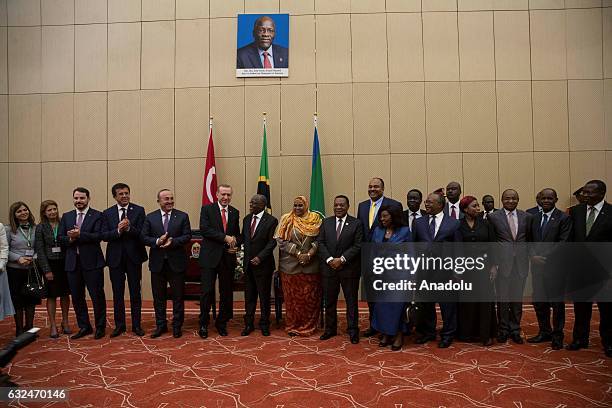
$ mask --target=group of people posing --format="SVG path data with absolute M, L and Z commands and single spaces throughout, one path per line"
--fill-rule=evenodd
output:
M 310 336 L 317 330 L 320 314 L 324 310 L 324 330 L 319 339 L 328 340 L 338 334 L 337 305 L 341 288 L 346 302 L 347 333 L 351 344 L 359 343 L 358 293 L 362 274 L 361 253 L 362 243 L 445 242 L 489 243 L 494 242 L 612 242 L 612 207 L 604 200 L 607 185 L 601 180 L 590 180 L 575 194 L 580 203 L 564 212 L 556 208 L 557 194 L 553 188 L 542 189 L 536 197 L 537 206 L 526 211 L 518 210 L 519 194 L 511 188 L 502 192 L 502 209 L 495 209 L 493 196 L 484 195 L 482 211 L 476 196 L 462 196 L 461 185 L 454 181 L 424 197 L 418 189 L 408 191 L 406 211 L 400 202 L 384 196 L 384 180 L 375 176 L 368 183 L 369 199 L 359 203 L 356 217 L 349 215 L 350 201 L 344 194 L 334 197 L 333 216 L 325 218 L 310 210 L 306 196 L 295 197 L 292 210 L 278 220 L 267 211 L 267 197 L 255 194 L 249 201 L 249 214 L 240 221 L 239 211 L 231 205 L 233 187 L 221 183 L 216 192 L 217 202 L 201 207 L 199 229 L 202 239 L 200 255 L 201 285 L 199 336 L 207 339 L 216 283 L 219 288 L 219 312 L 214 325 L 219 336 L 227 336 L 227 322 L 233 318 L 233 281 L 239 247 L 244 249 L 245 309 L 243 337 L 254 331 L 257 300 L 260 304 L 260 317 L 257 326 L 263 336 L 270 336 L 271 287 L 274 270 L 279 271 L 285 304 L 285 330 L 289 336 Z M 10 208 L 10 225 L 0 229 L 0 272 L 0 304 L 0 318 L 14 313 L 17 335 L 33 326 L 34 308 L 41 300 L 25 291 L 35 264 L 45 278 L 51 337 L 57 338 L 61 332 L 71 334 L 67 315 L 71 296 L 79 330 L 70 338 L 76 339 L 92 334 L 97 340 L 105 336 L 106 309 L 103 269 L 108 266 L 112 283 L 115 327 L 110 337 L 116 337 L 127 331 L 124 297 L 126 279 L 129 287 L 132 333 L 142 337 L 145 333 L 141 325 L 141 266 L 148 258 L 156 322 L 150 337 L 155 338 L 169 331 L 166 313 L 167 287 L 172 301 L 172 336 L 181 338 L 184 319 L 184 285 L 189 256 L 184 246 L 193 238 L 189 216 L 174 207 L 173 193 L 165 188 L 156 195 L 159 209 L 146 215 L 144 209 L 130 201 L 130 187 L 120 182 L 111 187 L 116 204 L 102 212 L 89 207 L 90 192 L 81 186 L 72 191 L 75 209 L 59 216 L 58 204 L 51 200 L 41 202 L 39 225 L 25 202 L 15 202 Z M 368 337 L 379 335 L 379 346 L 401 350 L 405 336 L 415 329 L 417 345 L 437 340 L 440 348 L 448 348 L 454 340 L 479 342 L 486 346 L 510 340 L 518 344 L 524 343 L 521 330 L 522 302 L 503 301 L 521 299 L 530 268 L 534 287 L 542 284 L 540 270 L 546 263 L 546 254 L 528 253 L 489 261 L 482 282 L 500 297 L 497 302 L 439 302 L 443 326 L 437 331 L 435 303 L 368 302 L 370 327 L 362 334 Z M 549 342 L 555 351 L 564 347 L 565 304 L 561 302 L 534 302 L 540 332 L 526 340 L 532 343 Z M 589 346 L 592 302 L 574 302 L 573 338 L 567 350 L 578 350 Z M 612 358 L 612 302 L 598 302 L 600 317 L 599 331 L 605 355 Z M 92 327 L 85 298 L 85 287 L 91 296 L 95 321 Z M 62 319 L 59 328 L 55 318 L 57 297 L 61 299 Z M 108 243 L 105 258 L 100 245 L 103 240 Z M 277 245 L 279 255 L 278 266 L 273 255 Z

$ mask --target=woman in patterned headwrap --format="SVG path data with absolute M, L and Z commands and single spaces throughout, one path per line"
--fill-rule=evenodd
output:
M 291 336 L 308 336 L 315 332 L 319 318 L 321 302 L 321 281 L 317 254 L 317 245 L 316 241 L 322 220 L 317 213 L 309 211 L 308 202 L 304 196 L 299 196 L 294 199 L 293 210 L 289 213 L 282 216 L 277 230 L 275 234 L 279 247 L 279 268 L 286 309 L 286 332 Z

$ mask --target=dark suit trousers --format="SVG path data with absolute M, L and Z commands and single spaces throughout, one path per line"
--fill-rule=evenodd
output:
M 124 297 L 125 289 L 125 281 L 127 276 L 130 299 L 130 304 L 132 323 L 132 329 L 137 328 L 141 326 L 141 290 L 142 264 L 135 264 L 130 260 L 125 251 L 123 250 L 120 263 L 118 267 L 110 268 L 110 279 L 112 284 L 115 327 L 126 327 L 126 318 Z
M 505 335 L 520 334 L 521 329 L 520 325 L 522 317 L 522 301 L 518 302 L 514 301 L 510 303 L 510 300 L 515 300 L 522 299 L 526 278 L 525 276 L 519 276 L 516 264 L 508 277 L 498 274 L 496 281 L 496 287 L 498 299 L 498 307 L 499 335 Z
M 220 262 L 215 268 L 201 267 L 201 274 L 202 294 L 200 300 L 200 312 L 199 321 L 201 327 L 207 327 L 209 323 L 211 306 L 214 299 L 215 283 L 218 276 L 219 281 L 219 293 L 220 297 L 219 306 L 219 312 L 215 324 L 220 327 L 225 327 L 226 323 L 233 317 L 233 278 L 234 272 L 231 268 L 226 256 L 223 255 Z
M 583 342 L 588 344 L 589 342 L 590 323 L 592 314 L 592 302 L 574 302 L 574 309 L 575 319 L 573 331 L 573 340 Z M 612 302 L 597 302 L 600 318 L 599 330 L 603 346 L 612 345 Z
M 245 280 L 246 280 L 245 293 L 245 308 L 246 310 L 244 319 L 247 326 L 254 326 L 254 320 L 258 296 L 260 303 L 260 310 L 261 316 L 259 323 L 259 328 L 269 328 L 270 324 L 271 302 L 271 288 L 273 272 L 272 270 L 261 272 L 256 275 L 250 268 L 246 273 Z
M 106 325 L 106 301 L 104 289 L 104 280 L 103 269 L 84 270 L 81 266 L 79 257 L 77 255 L 76 270 L 67 272 L 68 281 L 72 297 L 72 301 L 79 329 L 86 329 L 91 328 L 87 304 L 85 296 L 85 288 L 87 288 L 93 305 L 95 324 L 96 328 L 104 329 Z
M 349 335 L 358 334 L 359 329 L 358 312 L 358 294 L 360 278 L 340 278 L 335 275 L 330 276 L 322 275 L 323 286 L 323 290 L 325 310 L 325 332 L 333 333 L 337 333 L 337 304 L 340 288 L 342 288 L 346 303 L 347 312 L 347 330 Z
M 185 276 L 184 272 L 180 273 L 174 272 L 170 267 L 167 260 L 165 258 L 161 271 L 157 273 L 151 273 L 151 283 L 154 303 L 156 322 L 156 327 L 167 327 L 166 311 L 167 295 L 167 286 L 170 285 L 173 309 L 173 316 L 172 323 L 173 327 L 180 328 L 184 320 L 184 292 Z
M 548 294 L 545 279 L 552 277 L 546 274 L 544 270 L 536 266 L 532 265 L 532 281 L 534 297 L 537 301 L 532 303 L 537 316 L 540 333 L 552 336 L 557 339 L 562 340 L 564 336 L 563 332 L 565 323 L 565 304 L 562 302 L 554 302 L 548 301 L 552 299 Z M 551 327 L 550 314 L 551 307 L 553 311 L 553 324 Z
M 435 337 L 436 333 L 437 317 L 435 307 L 435 303 L 431 302 L 425 302 L 421 303 L 418 303 L 416 331 L 423 335 Z M 443 326 L 440 332 L 441 339 L 447 339 L 452 340 L 456 334 L 457 328 L 457 302 L 439 302 L 443 322 Z

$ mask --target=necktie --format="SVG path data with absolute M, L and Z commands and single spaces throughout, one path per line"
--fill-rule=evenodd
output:
M 371 228 L 374 222 L 374 220 L 376 209 L 376 203 L 372 201 L 369 213 L 369 227 Z
M 81 227 L 83 220 L 84 214 L 81 212 L 78 213 L 78 214 L 76 223 L 79 228 Z
M 271 69 L 272 67 L 269 57 L 269 53 L 266 51 L 267 52 L 263 52 L 264 62 L 264 68 L 267 69 Z
M 457 215 L 456 210 L 454 206 L 451 206 L 451 211 L 450 215 L 453 219 L 457 219 Z
M 432 239 L 432 241 L 435 237 L 435 226 L 436 228 L 435 221 L 435 216 L 431 216 L 430 218 L 429 229 L 430 235 Z
M 221 211 L 222 219 L 223 229 L 225 233 L 227 230 L 227 222 L 226 211 L 227 211 L 224 207 Z
M 509 226 L 514 240 L 516 240 L 517 234 L 517 226 L 515 221 L 514 214 L 513 212 L 509 212 L 507 216 Z
M 252 238 L 254 236 L 257 222 L 257 216 L 253 216 L 252 221 L 250 228 L 250 237 Z
M 169 219 L 169 215 L 168 213 L 164 213 L 163 222 L 164 233 L 167 233 L 168 229 Z
M 590 207 L 589 212 L 586 223 L 586 235 L 588 236 L 590 232 L 595 221 L 595 218 L 597 209 L 594 207 Z
M 413 226 L 415 219 L 416 221 L 416 215 L 418 215 L 414 212 L 413 212 L 410 217 L 409 220 L 409 227 L 411 231 Z
M 488 216 L 489 211 L 485 211 L 483 215 L 483 219 L 487 219 L 487 214 Z
M 544 232 L 546 227 L 549 220 L 549 218 L 548 214 L 544 213 L 542 213 L 542 220 L 541 224 L 540 229 L 541 238 L 543 239 L 544 237 Z
M 125 208 L 121 208 L 121 214 L 120 219 L 122 220 L 126 218 L 126 210 Z
M 338 240 L 341 234 L 343 222 L 342 219 L 339 218 L 336 230 L 336 236 L 337 240 Z

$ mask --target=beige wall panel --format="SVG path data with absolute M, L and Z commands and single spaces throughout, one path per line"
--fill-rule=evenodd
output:
M 176 70 L 175 87 L 203 87 L 208 86 L 209 72 L 209 24 L 208 20 L 187 20 L 185 21 L 177 21 L 176 26 Z
M 42 128 L 41 161 L 69 161 L 73 160 L 74 133 L 74 93 L 66 94 L 42 95 Z
M 8 119 L 8 95 L 0 95 L 0 162 L 8 162 L 9 158 L 9 142 Z
M 75 4 L 74 0 L 45 0 L 41 2 L 42 25 L 56 25 L 73 24 L 75 21 Z
M 260 157 L 263 133 L 263 112 L 267 112 L 267 118 L 266 120 L 268 155 L 278 156 L 280 153 L 280 115 L 281 111 L 280 106 L 280 86 L 274 85 L 267 86 L 245 86 L 245 114 L 244 121 L 245 127 L 244 132 L 245 138 L 244 143 L 246 156 Z
M 416 13 L 391 13 L 387 15 L 388 58 L 389 80 L 391 82 L 410 80 L 417 81 L 424 81 L 423 62 L 423 48 L 421 15 Z
M 45 26 L 42 29 L 42 92 L 48 93 L 59 92 L 74 92 L 74 68 L 75 64 L 74 43 L 74 26 L 59 26 L 55 27 Z
M 9 98 L 9 161 L 16 162 L 36 162 L 40 161 L 41 153 L 41 139 L 42 129 L 41 118 L 42 116 L 41 95 L 11 95 Z
M 584 8 L 601 7 L 602 3 L 602 0 L 566 0 L 565 3 L 566 8 L 570 9 L 571 8 Z
M 317 51 L 316 60 L 316 73 L 318 82 L 350 82 L 352 70 L 351 63 L 351 42 L 350 31 L 351 33 L 350 15 L 346 14 L 340 14 L 336 15 L 318 15 L 316 18 L 316 47 Z
M 121 90 L 140 89 L 140 77 L 141 69 L 140 65 L 141 57 L 141 23 L 117 23 L 108 25 L 108 38 L 109 44 L 108 67 L 108 90 Z
M 537 80 L 563 79 L 567 78 L 566 41 L 566 19 L 564 10 L 535 10 L 530 12 L 531 53 L 532 73 L 532 79 Z
M 235 77 L 236 61 L 236 38 L 237 22 L 236 18 L 230 19 L 226 18 L 214 19 L 210 20 L 210 54 L 215 56 L 210 61 L 210 80 L 211 86 L 227 86 L 243 84 L 245 80 Z M 211 4 L 211 15 L 212 13 L 212 2 Z
M 351 49 L 353 82 L 380 82 L 387 81 L 388 77 L 387 60 L 387 37 L 386 16 L 383 14 L 351 14 L 351 44 L 360 44 Z
M 141 0 L 108 0 L 108 22 L 129 22 L 140 21 L 142 12 L 141 4 Z
M 142 0 L 142 21 L 167 20 L 175 20 L 175 0 Z
M 237 14 L 244 12 L 244 0 L 210 0 L 210 18 L 223 17 L 231 17 L 235 18 Z M 235 34 L 234 37 L 235 40 Z
M 374 177 L 381 177 L 385 182 L 385 194 L 388 196 L 393 196 L 393 190 L 391 182 L 391 155 L 386 154 L 382 155 L 354 155 L 354 165 L 355 207 L 358 207 L 359 202 L 369 199 L 367 191 L 369 180 Z M 325 168 L 323 170 L 325 175 Z
M 91 207 L 102 211 L 108 207 L 107 194 L 107 165 L 106 161 L 89 161 L 87 162 L 55 162 L 42 164 L 42 195 L 43 199 L 53 199 L 57 201 L 61 213 L 73 210 L 72 192 L 75 187 L 80 186 L 87 188 L 90 192 L 90 203 Z
M 431 153 L 448 152 L 454 152 L 459 151 L 461 147 L 460 136 L 460 86 L 459 82 L 433 82 L 425 84 L 426 133 L 427 135 L 427 152 Z
M 529 0 L 529 9 L 565 9 L 565 0 Z
M 229 184 L 233 187 L 232 205 L 240 211 L 241 220 L 245 213 L 245 209 L 246 197 L 245 193 L 246 187 L 245 179 L 246 167 L 246 162 L 244 157 L 236 157 L 232 158 L 216 158 L 218 184 L 224 183 Z M 201 185 L 199 189 L 201 198 Z
M 204 157 L 206 154 L 209 130 L 209 92 L 208 88 L 195 88 L 193 89 L 176 89 L 175 94 L 175 157 Z
M 105 160 L 107 157 L 107 94 L 104 92 L 96 93 L 77 93 L 74 97 L 74 157 L 76 161 L 89 160 Z
M 245 13 L 253 13 L 257 14 L 266 13 L 279 13 L 279 0 L 251 0 L 249 1 L 245 1 Z
M 315 0 L 315 13 L 318 14 L 350 13 L 350 0 Z
M 603 74 L 605 78 L 612 78 L 612 8 L 602 8 L 603 18 Z
M 386 0 L 386 8 L 387 12 L 418 12 L 422 11 L 421 2 L 420 0 Z
M 495 11 L 494 16 L 495 47 L 496 78 L 499 80 L 527 80 L 531 79 L 531 59 L 530 55 L 529 18 L 528 12 L 524 11 Z
M 406 209 L 406 196 L 408 191 L 414 188 L 418 189 L 424 194 L 428 192 L 427 177 L 427 154 L 391 154 L 391 177 L 390 181 L 393 187 L 393 198 L 401 202 Z
M 351 0 L 351 13 L 376 13 L 385 12 L 385 2 L 378 0 Z
M 125 159 L 138 159 L 141 157 L 140 152 L 140 132 L 141 126 L 140 119 L 140 112 L 141 96 L 140 91 L 118 91 L 108 93 L 108 156 L 109 160 Z
M 604 150 L 606 147 L 604 128 L 604 110 L 603 81 L 599 80 L 585 80 L 581 81 L 568 81 L 569 136 L 570 150 Z
M 484 82 L 461 82 L 461 151 L 470 152 L 497 152 L 497 129 L 496 106 L 496 97 L 495 82 L 491 81 Z
M 41 27 L 8 27 L 8 67 L 9 89 L 10 93 L 31 93 L 40 92 L 41 84 Z
M 472 11 L 489 10 L 493 10 L 494 6 L 493 5 L 493 0 L 458 0 L 458 11 Z
M 313 119 L 313 114 L 316 108 L 316 94 L 314 85 L 283 85 L 281 88 L 281 150 L 283 155 L 311 155 L 314 130 Z M 319 138 L 328 137 L 334 137 L 331 135 L 325 135 L 319 134 Z M 323 150 L 321 154 L 327 154 Z
M 570 152 L 570 162 L 569 166 L 570 172 L 570 178 L 571 186 L 575 189 L 583 185 L 588 181 L 592 179 L 600 179 L 605 176 L 606 160 L 606 153 L 602 151 L 587 151 L 583 152 Z
M 427 154 L 427 166 L 428 184 L 427 192 L 423 192 L 425 198 L 428 193 L 446 186 L 449 182 L 454 181 L 458 182 L 463 186 L 462 153 L 445 153 L 441 154 Z
M 321 84 L 317 91 L 317 107 L 319 116 L 318 123 L 318 129 L 321 135 L 327 136 L 320 138 L 320 150 L 326 154 L 353 154 L 354 145 L 353 136 L 353 101 L 352 88 L 351 84 Z
M 355 83 L 353 87 L 354 136 L 354 149 L 355 153 L 367 154 L 386 153 L 390 153 L 389 136 L 389 92 L 387 83 L 379 84 L 359 84 Z
M 272 214 L 279 219 L 281 215 L 281 157 L 269 157 L 268 160 L 270 183 L 270 190 L 272 206 Z M 257 181 L 259 176 L 260 164 L 260 157 L 246 157 L 246 178 L 245 182 L 246 194 L 245 213 L 241 215 L 244 217 L 248 211 L 248 203 L 250 199 L 257 191 Z M 201 196 L 201 191 L 196 199 L 197 201 Z M 202 173 L 204 170 L 204 164 L 202 164 Z M 201 190 L 201 176 L 199 189 Z M 352 185 L 350 189 L 352 192 Z
M 423 31 L 424 63 L 425 79 L 428 81 L 454 81 L 459 80 L 458 30 L 457 27 L 457 13 L 448 12 L 434 13 L 423 13 Z
M 568 78 L 577 79 L 602 79 L 602 13 L 601 9 L 593 9 L 577 10 L 566 10 L 567 38 L 567 72 Z
M 463 168 L 464 182 L 462 186 L 463 191 L 463 195 L 472 195 L 478 198 L 480 203 L 483 195 L 487 194 L 491 194 L 498 200 L 499 183 L 498 160 L 498 153 L 463 153 Z
M 142 24 L 142 46 L 141 69 L 141 88 L 146 89 L 169 88 L 174 87 L 175 67 L 175 21 L 160 21 L 158 22 L 148 22 Z
M 314 14 L 314 0 L 280 0 L 280 13 L 288 13 L 292 15 L 309 14 Z
M 107 13 L 108 7 L 107 0 L 75 0 L 75 23 L 79 24 L 98 23 L 103 23 L 107 22 Z
M 7 0 L 0 0 L 0 26 L 7 26 L 8 22 L 7 9 Z
M 605 181 L 609 183 L 612 178 L 612 152 L 608 151 L 606 153 L 606 177 Z M 609 197 L 609 194 L 606 195 Z
M 493 6 L 495 10 L 528 10 L 528 0 L 493 0 Z
M 76 26 L 75 37 L 75 91 L 79 92 L 86 91 L 107 91 L 107 25 L 94 24 L 92 25 L 80 25 Z
M 569 159 L 569 152 L 534 152 L 535 176 L 535 191 L 536 193 L 545 188 L 554 188 L 557 192 L 559 200 L 556 207 L 563 210 L 570 205 L 571 192 L 575 191 L 570 184 Z
M 0 94 L 8 94 L 8 54 L 7 35 L 8 35 L 6 27 L 0 27 Z
M 496 85 L 497 89 L 497 107 L 498 129 L 498 151 L 503 152 L 533 150 L 532 123 L 531 83 L 528 81 L 498 81 Z
M 142 177 L 140 185 L 143 199 L 142 204 L 149 212 L 159 208 L 156 202 L 156 196 L 159 190 L 166 188 L 172 190 L 176 195 L 174 182 L 175 172 L 175 165 L 173 159 L 158 159 L 154 160 L 139 160 Z M 175 201 L 176 209 L 180 209 L 185 203 Z
M 39 205 L 41 201 L 41 163 L 8 163 L 8 205 L 16 201 L 25 201 L 36 215 L 36 209 Z
M 180 0 L 176 2 L 176 19 L 184 19 L 205 18 L 209 18 L 209 0 Z
M 426 0 L 428 1 L 422 2 L 423 12 L 436 11 L 457 11 L 457 0 Z
M 130 187 L 130 192 L 131 202 L 144 206 L 147 213 L 158 207 L 155 201 L 155 195 L 147 196 L 142 189 L 143 174 L 140 160 L 118 160 L 108 162 L 108 183 L 106 189 L 107 199 L 109 206 L 115 202 L 112 196 L 111 189 L 114 184 L 120 182 L 127 183 Z
M 358 207 L 354 198 L 354 178 L 355 176 L 353 155 L 327 155 L 322 157 L 322 167 L 324 170 L 324 175 L 328 175 L 324 179 L 325 206 L 326 216 L 333 215 L 333 207 L 334 197 L 341 194 L 348 196 L 351 204 L 349 211 L 352 215 L 355 215 Z
M 280 165 L 281 177 L 280 181 L 281 189 L 281 208 L 276 208 L 274 212 L 279 216 L 288 212 L 292 209 L 294 198 L 299 195 L 303 195 L 309 199 L 310 186 L 311 156 L 280 156 Z M 325 168 L 323 168 L 323 175 L 328 174 Z M 274 184 L 278 187 L 279 180 Z
M 235 157 L 244 155 L 244 134 L 245 130 L 244 123 L 245 113 L 244 109 L 245 97 L 244 87 L 218 87 L 210 89 L 210 114 L 214 119 L 213 123 L 214 127 L 213 131 L 215 140 L 215 153 L 216 157 Z
M 282 79 L 282 83 L 295 84 L 314 83 L 316 70 L 315 61 L 315 17 L 311 15 L 296 16 L 292 15 L 290 17 L 290 64 L 290 77 Z
M 40 12 L 41 4 L 41 0 L 7 0 L 8 20 L 8 26 L 32 26 L 41 24 L 41 16 Z
M 493 12 L 467 12 L 458 14 L 459 42 L 460 76 L 462 81 L 479 80 L 495 80 L 495 75 L 493 21 Z
M 160 90 L 141 91 L 141 127 L 140 146 L 141 158 L 151 159 L 162 158 L 174 158 L 174 90 L 170 89 Z
M 569 146 L 568 143 L 568 120 L 567 81 L 533 81 L 532 86 L 533 108 L 533 119 L 534 149 L 537 151 L 567 151 Z
M 0 221 L 4 224 L 9 224 L 9 218 L 8 214 L 9 208 L 9 163 L 0 163 Z
M 523 152 L 519 153 L 499 153 L 499 169 L 500 177 L 499 188 L 500 190 L 498 195 L 501 207 L 501 193 L 506 189 L 511 188 L 516 190 L 519 194 L 520 202 L 518 208 L 523 209 L 532 207 L 534 203 L 535 192 L 534 183 L 534 161 L 532 152 Z
M 606 150 L 612 150 L 612 80 L 604 80 L 604 131 L 606 143 Z
M 175 160 L 175 201 L 177 208 L 188 213 L 189 215 L 192 229 L 199 229 L 199 215 L 201 207 L 202 189 L 202 181 L 205 165 L 205 160 L 200 158 L 193 159 L 179 159 Z M 154 203 L 154 196 L 147 199 L 151 202 L 151 207 Z
M 427 144 L 425 129 L 425 112 L 424 83 L 420 82 L 410 82 L 406 83 L 389 84 L 390 133 L 390 150 L 394 153 L 425 153 Z

